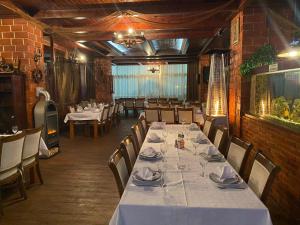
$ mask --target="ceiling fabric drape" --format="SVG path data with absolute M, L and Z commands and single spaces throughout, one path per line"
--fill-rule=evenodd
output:
M 148 66 L 143 66 L 141 65 L 137 66 L 133 65 L 127 66 L 113 66 L 112 71 L 114 83 L 114 98 L 151 97 L 176 97 L 182 99 L 186 98 L 187 64 L 174 64 L 172 65 L 160 65 L 159 70 L 154 73 L 148 70 Z

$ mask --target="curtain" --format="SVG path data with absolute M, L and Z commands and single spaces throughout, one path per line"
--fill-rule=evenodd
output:
M 188 73 L 187 82 L 187 99 L 190 100 L 198 100 L 198 79 L 199 69 L 199 65 L 198 61 L 194 61 L 194 62 L 189 63 L 187 67 L 187 75 Z
M 124 66 L 112 66 L 112 70 L 114 91 L 114 98 L 118 98 L 143 97 L 176 97 L 180 99 L 186 99 L 187 68 L 187 64 L 172 64 L 170 65 L 159 65 L 159 71 L 154 72 L 148 71 L 149 66 L 136 65 Z M 158 68 L 155 65 L 154 68 Z

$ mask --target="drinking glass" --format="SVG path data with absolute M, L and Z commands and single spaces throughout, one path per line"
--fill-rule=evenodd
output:
M 201 177 L 205 177 L 206 175 L 206 169 L 207 163 L 208 163 L 206 159 L 201 156 L 199 158 L 199 163 L 201 167 L 201 174 L 200 175 Z
M 18 132 L 18 127 L 19 126 L 15 125 L 14 126 L 13 125 L 11 129 L 14 135 L 15 134 Z
M 193 155 L 197 155 L 197 148 L 199 144 L 196 142 L 192 142 L 194 149 L 193 148 L 194 152 L 193 150 Z
M 161 152 L 163 156 L 163 162 L 167 162 L 166 156 L 165 156 L 167 152 L 167 145 L 164 143 L 160 145 Z
M 167 142 L 167 138 L 166 140 L 167 136 L 167 133 L 165 129 L 162 131 L 162 135 L 164 139 L 164 141 L 165 145 Z

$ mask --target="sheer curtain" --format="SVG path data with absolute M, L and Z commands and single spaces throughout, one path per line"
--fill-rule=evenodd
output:
M 186 99 L 187 68 L 187 64 L 172 64 L 170 65 L 160 65 L 159 70 L 154 73 L 148 70 L 148 66 L 139 65 L 121 66 L 112 66 L 112 72 L 114 80 L 114 98 L 119 98 L 126 97 L 124 98 L 137 97 L 176 97 L 180 99 Z

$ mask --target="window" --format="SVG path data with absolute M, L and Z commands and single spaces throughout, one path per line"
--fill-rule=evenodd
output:
M 187 68 L 187 64 L 172 64 L 170 65 L 160 65 L 159 70 L 153 73 L 150 71 L 148 71 L 149 66 L 139 65 L 121 66 L 112 66 L 112 72 L 114 80 L 114 98 L 146 97 L 176 97 L 180 99 L 186 99 Z

